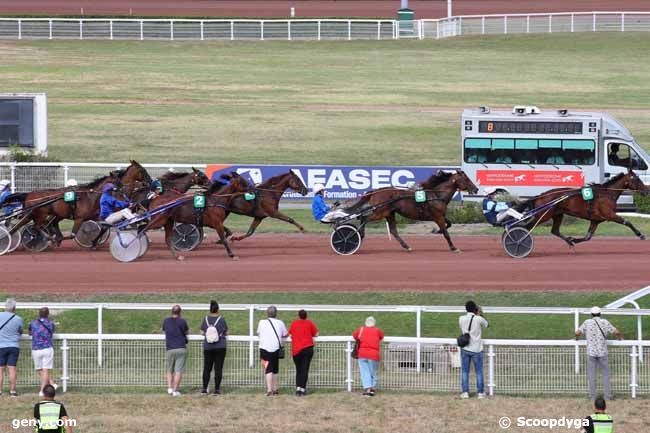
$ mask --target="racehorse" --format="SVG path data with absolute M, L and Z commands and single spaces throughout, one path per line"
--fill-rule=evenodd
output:
M 125 191 L 132 192 L 138 182 L 150 180 L 149 175 L 143 167 L 135 161 L 131 161 L 130 165 L 124 169 L 112 172 L 107 176 L 96 179 L 90 183 L 74 187 L 68 187 L 35 191 L 29 193 L 17 194 L 22 202 L 24 208 L 35 207 L 31 212 L 31 218 L 39 228 L 43 228 L 54 237 L 53 241 L 58 247 L 65 238 L 59 227 L 59 222 L 65 219 L 73 219 L 74 223 L 69 239 L 74 238 L 81 224 L 85 221 L 99 218 L 99 203 L 102 192 L 102 187 L 107 183 L 117 183 Z M 75 201 L 68 203 L 63 200 L 64 192 L 75 191 Z M 28 223 L 30 218 L 25 218 L 12 228 L 12 233 Z M 54 200 L 45 206 L 37 206 L 50 200 Z
M 413 220 L 426 221 L 434 221 L 439 227 L 439 232 L 445 237 L 451 251 L 456 252 L 461 251 L 454 246 L 447 229 L 448 225 L 445 216 L 448 204 L 457 191 L 466 191 L 473 194 L 479 190 L 465 173 L 459 169 L 452 173 L 440 171 L 419 184 L 425 195 L 425 201 L 420 203 L 415 200 L 415 190 L 391 187 L 383 188 L 366 193 L 361 199 L 352 206 L 345 210 L 349 212 L 361 211 L 363 216 L 363 208 L 369 208 L 370 214 L 361 218 L 365 221 L 377 221 L 383 219 L 387 221 L 390 232 L 405 250 L 410 251 L 412 250 L 398 234 L 395 216 L 398 214 Z
M 150 210 L 163 206 L 177 200 L 183 200 L 184 203 L 154 217 L 142 230 L 156 229 L 165 226 L 165 239 L 171 250 L 173 255 L 177 256 L 172 245 L 172 239 L 174 223 L 194 224 L 198 226 L 208 226 L 216 230 L 230 258 L 237 259 L 230 249 L 225 233 L 224 222 L 228 215 L 231 203 L 237 197 L 250 190 L 251 186 L 244 178 L 234 171 L 228 176 L 229 184 L 225 185 L 215 181 L 206 192 L 197 194 L 177 196 L 173 197 L 169 195 L 160 196 L 153 199 L 150 205 Z M 196 210 L 194 203 L 196 196 L 205 196 L 205 208 Z
M 155 181 L 150 185 L 146 182 L 142 182 L 138 185 L 130 198 L 131 202 L 136 203 L 145 209 L 149 209 L 153 197 L 165 195 L 170 198 L 186 193 L 192 186 L 208 187 L 211 183 L 210 179 L 201 171 L 192 167 L 192 172 L 180 172 L 182 173 L 170 172 L 166 173 L 158 178 L 157 180 L 162 187 L 162 192 L 156 192 Z
M 285 191 L 290 188 L 304 196 L 309 192 L 301 179 L 292 171 L 281 175 L 275 176 L 256 186 L 253 190 L 255 198 L 251 200 L 247 200 L 242 196 L 235 197 L 229 207 L 230 212 L 254 218 L 248 230 L 245 235 L 231 237 L 231 241 L 240 241 L 248 237 L 252 236 L 262 220 L 268 217 L 278 219 L 294 225 L 302 232 L 304 232 L 304 227 L 292 218 L 283 214 L 278 208 L 280 200 Z M 226 233 L 230 232 L 226 227 Z
M 639 239 L 645 240 L 645 236 L 630 222 L 616 214 L 617 201 L 623 191 L 628 190 L 636 191 L 646 195 L 650 190 L 630 168 L 626 173 L 621 173 L 602 184 L 593 184 L 589 185 L 593 192 L 593 200 L 584 200 L 580 189 L 561 188 L 550 190 L 516 207 L 521 211 L 538 208 L 548 205 L 548 210 L 541 212 L 529 222 L 526 223 L 526 228 L 530 229 L 550 219 L 554 220 L 551 233 L 565 241 L 568 245 L 572 247 L 579 243 L 589 241 L 600 223 L 608 221 L 624 225 L 632 230 Z M 590 225 L 585 236 L 581 238 L 566 237 L 560 233 L 560 227 L 565 214 L 590 221 Z

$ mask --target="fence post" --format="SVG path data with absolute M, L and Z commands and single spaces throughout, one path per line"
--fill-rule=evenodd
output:
M 291 41 L 291 21 L 289 20 L 287 21 L 288 27 L 288 40 Z
M 18 39 L 21 40 L 22 38 L 22 20 L 20 19 L 18 19 Z
M 462 36 L 462 15 L 459 19 L 458 34 L 460 36 Z
M 504 15 L 504 34 L 508 34 L 508 26 L 507 15 Z
M 200 40 L 203 41 L 204 39 L 204 22 L 205 21 L 201 20 L 200 25 Z
M 631 396 L 633 399 L 636 398 L 638 385 L 637 382 L 637 346 L 633 345 L 631 348 L 631 379 L 630 388 L 631 386 Z
M 621 15 L 621 32 L 625 32 L 625 14 L 624 11 Z
M 109 20 L 110 37 L 110 40 L 112 40 L 114 39 L 113 32 L 113 19 Z
M 417 340 L 416 347 L 416 357 L 417 363 L 416 370 L 419 374 L 421 371 L 421 363 L 422 365 L 421 353 L 421 307 L 418 306 L 416 310 L 416 336 Z
M 348 20 L 348 41 L 352 40 L 351 39 L 351 20 Z
M 254 343 L 252 338 L 254 337 L 254 305 L 249 305 L 249 337 L 251 337 L 249 344 L 249 368 L 252 368 L 254 364 Z
M 53 23 L 51 18 L 49 21 L 49 39 L 52 40 L 53 27 Z
M 642 334 L 642 316 L 638 314 L 637 319 L 637 330 L 639 346 L 639 362 L 643 363 L 643 348 L 642 341 L 643 343 Z
M 580 372 L 580 359 L 579 344 L 577 338 L 576 340 L 575 347 L 574 362 L 575 374 L 579 374 Z M 579 328 L 579 312 L 577 308 L 574 312 L 574 330 Z
M 67 339 L 64 337 L 61 349 L 62 353 L 62 378 L 61 376 L 63 393 L 67 392 L 68 378 L 69 380 L 68 373 L 68 353 L 69 347 L 67 343 Z
M 552 33 L 552 16 L 553 15 L 549 14 L 549 33 Z
M 68 184 L 67 183 L 69 178 L 69 167 L 68 165 L 64 165 L 63 167 L 64 173 L 64 186 Z
M 11 192 L 14 193 L 16 192 L 16 164 L 17 163 L 13 162 L 10 167 L 10 174 L 11 188 Z
M 595 32 L 596 30 L 596 15 L 594 12 L 592 22 L 592 31 Z
M 574 21 L 575 17 L 574 14 L 571 14 L 571 31 L 573 34 L 574 30 Z
M 320 41 L 321 39 L 321 22 L 319 19 L 317 22 L 317 40 Z
M 231 21 L 230 24 L 231 24 L 230 28 L 231 32 L 231 36 L 230 38 L 232 42 L 234 39 L 234 21 Z
M 79 22 L 79 39 L 82 40 L 83 40 L 83 20 L 80 19 Z
M 347 340 L 346 345 L 346 372 L 347 378 L 346 376 L 347 390 L 348 392 L 352 392 L 352 359 L 351 355 L 352 351 L 351 342 Z
M 380 40 L 381 38 L 381 23 L 378 19 L 377 24 L 377 40 Z
M 485 16 L 482 16 L 481 19 L 481 34 L 484 35 L 485 33 Z
M 422 20 L 418 20 L 418 27 L 419 35 L 419 39 L 422 40 L 424 39 L 424 29 L 423 22 Z
M 530 33 L 530 17 L 529 14 L 526 18 L 526 33 Z
M 264 38 L 264 22 L 263 20 L 259 23 L 261 23 L 261 39 L 263 42 Z
M 143 40 L 144 39 L 143 30 L 143 20 L 140 20 L 140 40 Z
M 174 39 L 174 20 L 170 20 L 170 40 L 173 41 Z
M 494 395 L 494 390 L 495 386 L 494 379 L 494 357 L 495 359 L 494 346 L 489 344 L 488 355 L 488 383 L 489 395 L 492 396 Z
M 437 40 L 440 39 L 440 21 L 437 21 L 436 24 L 436 38 Z
M 98 330 L 97 348 L 98 352 L 97 354 L 98 358 L 98 366 L 101 367 L 102 365 L 102 346 L 103 324 L 103 304 L 98 304 L 98 313 L 97 317 L 98 323 L 97 322 Z

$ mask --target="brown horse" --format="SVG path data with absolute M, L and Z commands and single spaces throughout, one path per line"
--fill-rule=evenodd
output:
M 445 237 L 451 251 L 459 252 L 452 242 L 447 229 L 448 225 L 445 216 L 449 202 L 458 191 L 466 191 L 474 194 L 479 190 L 463 171 L 458 170 L 453 173 L 440 171 L 425 181 L 420 183 L 420 187 L 426 192 L 426 201 L 419 203 L 415 201 L 415 191 L 409 189 L 389 187 L 366 193 L 360 200 L 347 210 L 351 212 L 361 211 L 365 208 L 370 208 L 371 212 L 368 216 L 362 216 L 363 221 L 377 221 L 384 218 L 387 222 L 391 233 L 404 249 L 411 252 L 411 249 L 399 235 L 395 217 L 398 214 L 413 220 L 424 221 L 434 221 L 439 227 L 440 232 Z
M 231 203 L 237 197 L 250 190 L 251 186 L 242 176 L 234 172 L 230 176 L 230 183 L 226 185 L 216 182 L 211 185 L 205 193 L 177 196 L 163 195 L 153 199 L 150 206 L 151 210 L 155 209 L 177 200 L 183 200 L 184 203 L 152 218 L 144 229 L 155 229 L 165 226 L 165 239 L 168 245 L 172 245 L 172 236 L 174 223 L 194 224 L 198 226 L 208 226 L 216 230 L 230 258 L 237 259 L 237 257 L 233 254 L 227 241 L 225 233 L 224 222 L 228 215 Z M 205 209 L 199 210 L 194 208 L 194 196 L 205 196 Z M 172 253 L 175 257 L 175 250 L 171 248 Z
M 579 189 L 560 188 L 548 191 L 535 198 L 529 200 L 522 205 L 516 207 L 520 210 L 525 210 L 550 205 L 557 200 L 547 211 L 542 211 L 533 219 L 525 224 L 528 230 L 546 221 L 553 219 L 551 233 L 565 241 L 568 245 L 572 247 L 579 243 L 589 241 L 600 223 L 608 221 L 624 225 L 631 229 L 640 240 L 645 240 L 645 236 L 630 222 L 616 214 L 617 201 L 623 191 L 628 190 L 636 191 L 647 195 L 650 190 L 631 169 L 626 173 L 622 173 L 602 184 L 595 184 L 589 185 L 593 192 L 593 199 L 588 201 L 584 200 Z M 579 238 L 566 237 L 561 234 L 560 227 L 565 214 L 590 221 L 590 225 L 585 237 Z
M 110 175 L 97 179 L 93 182 L 75 187 L 68 187 L 35 191 L 21 195 L 23 207 L 27 208 L 35 206 L 30 218 L 26 218 L 12 228 L 12 232 L 19 229 L 31 220 L 39 227 L 45 229 L 53 238 L 54 243 L 58 246 L 65 239 L 59 227 L 59 222 L 65 219 L 73 219 L 74 223 L 69 239 L 73 238 L 81 225 L 84 221 L 97 219 L 99 215 L 99 204 L 103 185 L 110 182 L 118 184 L 127 194 L 132 193 L 138 182 L 145 182 L 151 178 L 143 167 L 135 161 L 131 161 L 131 163 L 127 168 L 110 173 Z M 65 202 L 62 197 L 66 191 L 75 191 L 75 202 Z M 53 200 L 47 205 L 39 206 L 40 203 L 44 203 Z
M 239 241 L 252 236 L 262 220 L 268 217 L 278 219 L 294 225 L 302 232 L 304 232 L 304 227 L 292 218 L 280 212 L 278 208 L 280 200 L 285 191 L 290 188 L 304 196 L 309 192 L 301 179 L 292 171 L 281 175 L 275 176 L 256 186 L 253 190 L 255 194 L 255 198 L 251 200 L 247 200 L 242 196 L 235 197 L 230 206 L 230 212 L 254 218 L 246 234 L 241 236 L 233 236 L 230 241 Z M 226 227 L 226 233 L 230 232 Z
M 179 173 L 173 172 L 169 172 L 157 178 L 158 183 L 162 186 L 162 192 L 158 192 L 155 183 L 150 184 L 143 182 L 137 186 L 135 191 L 130 198 L 131 202 L 139 204 L 143 209 L 149 209 L 153 199 L 152 192 L 156 197 L 165 196 L 171 199 L 185 193 L 193 186 L 206 187 L 210 186 L 211 181 L 203 172 L 192 167 L 192 171 Z

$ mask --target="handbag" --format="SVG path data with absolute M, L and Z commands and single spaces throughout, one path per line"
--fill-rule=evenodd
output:
M 278 359 L 284 359 L 285 357 L 285 352 L 281 342 L 272 322 L 271 319 L 268 319 L 275 334 L 277 339 L 278 339 L 279 346 L 278 355 Z
M 457 338 L 457 345 L 462 348 L 463 348 L 469 345 L 471 338 L 469 333 L 471 330 L 472 323 L 475 316 L 476 315 L 473 315 L 470 321 L 468 329 L 468 332 L 463 334 Z
M 365 327 L 362 327 L 358 337 L 359 338 L 355 339 L 355 345 L 352 351 L 351 356 L 354 359 L 358 359 L 359 355 L 358 354 L 360 346 L 360 341 L 364 328 Z

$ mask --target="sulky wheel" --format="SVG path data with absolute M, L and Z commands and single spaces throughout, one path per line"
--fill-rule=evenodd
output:
M 80 227 L 74 238 L 75 242 L 80 246 L 88 249 L 93 247 L 97 239 L 101 232 L 101 226 L 97 222 L 92 220 L 88 220 L 83 222 Z M 110 234 L 110 231 L 107 230 L 107 233 Z
M 150 245 L 150 241 L 146 233 L 141 233 L 139 236 L 140 248 L 139 255 L 138 253 L 138 258 L 143 256 L 147 252 Z
M 0 255 L 3 255 L 8 252 L 12 244 L 12 237 L 9 232 L 4 226 L 0 225 Z
M 503 233 L 502 240 L 503 247 L 507 254 L 514 258 L 525 258 L 531 253 L 534 247 L 534 242 L 532 234 L 526 229 L 522 227 L 515 227 Z
M 117 232 L 113 239 L 110 246 L 110 252 L 115 259 L 121 262 L 131 262 L 135 260 L 139 257 L 141 249 L 141 243 L 136 234 L 132 232 Z
M 172 248 L 177 251 L 183 251 L 185 252 L 194 250 L 201 243 L 203 236 L 202 230 L 194 224 L 185 224 L 181 223 L 174 226 L 172 236 Z
M 357 252 L 361 245 L 362 241 L 362 237 L 357 228 L 351 225 L 341 225 L 336 227 L 332 233 L 331 232 L 330 243 L 332 248 L 337 254 L 344 255 L 351 255 Z
M 14 228 L 13 233 L 11 233 L 12 229 L 11 228 L 9 229 L 11 236 L 12 240 L 11 245 L 8 251 L 7 252 L 9 253 L 14 251 L 21 245 L 23 228 L 15 230 Z
M 21 244 L 28 250 L 32 252 L 41 252 L 48 248 L 49 244 L 49 235 L 42 229 L 38 227 L 33 224 L 30 224 L 23 230 Z

